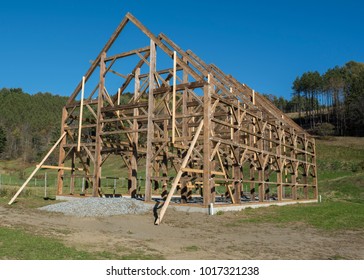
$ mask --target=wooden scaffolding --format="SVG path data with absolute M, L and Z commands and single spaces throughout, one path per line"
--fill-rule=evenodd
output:
M 74 91 L 63 109 L 59 156 L 58 173 L 58 195 L 64 194 L 64 179 L 67 173 L 73 174 L 78 170 L 82 170 L 94 197 L 102 195 L 102 167 L 111 155 L 118 155 L 128 169 L 128 192 L 133 197 L 140 193 L 138 177 L 142 176 L 145 181 L 143 195 L 145 201 L 150 202 L 156 193 L 168 203 L 174 194 L 180 196 L 182 202 L 188 202 L 192 193 L 201 197 L 202 206 L 207 206 L 217 201 L 222 195 L 227 203 L 238 204 L 248 200 L 257 202 L 305 199 L 318 199 L 315 141 L 311 136 L 264 97 L 230 75 L 226 75 L 215 65 L 205 63 L 190 50 L 184 51 L 162 33 L 156 36 L 128 12 Z M 114 43 L 126 26 L 134 23 L 133 31 L 142 32 L 147 44 L 119 53 Z M 126 104 L 120 101 L 127 92 L 133 96 Z M 65 161 L 72 161 L 71 167 L 65 167 Z M 117 69 L 129 69 L 126 74 Z M 115 49 L 113 54 L 108 54 L 111 47 Z M 76 159 L 81 163 L 76 167 Z M 160 59 L 157 64 L 157 52 Z

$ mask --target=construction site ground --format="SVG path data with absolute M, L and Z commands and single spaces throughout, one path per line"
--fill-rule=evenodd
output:
M 30 233 L 48 237 L 56 237 L 67 246 L 90 252 L 112 252 L 121 256 L 131 251 L 137 250 L 147 256 L 153 256 L 164 259 L 307 259 L 364 259 L 364 236 L 362 231 L 341 230 L 332 232 L 313 228 L 301 222 L 282 224 L 244 222 L 244 212 L 228 212 L 212 216 L 200 213 L 193 213 L 179 212 L 172 209 L 167 213 L 162 224 L 158 226 L 154 225 L 154 218 L 152 214 L 114 216 L 98 218 L 94 217 L 81 218 L 55 213 L 51 213 L 30 208 L 10 208 L 6 206 L 0 206 L 0 226 L 25 230 Z

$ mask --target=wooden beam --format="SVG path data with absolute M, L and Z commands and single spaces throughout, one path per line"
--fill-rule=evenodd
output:
M 194 173 L 198 173 L 203 174 L 205 172 L 204 169 L 200 169 L 188 168 L 183 168 L 181 169 L 183 172 Z M 225 176 L 225 173 L 223 172 L 215 171 L 211 171 L 211 174 L 216 175 Z
M 8 204 L 11 205 L 19 195 L 26 186 L 36 173 L 41 167 L 50 155 L 58 145 L 63 139 L 67 133 L 68 132 L 63 132 L 63 133 L 60 137 L 52 147 L 46 155 L 39 164 L 30 175 L 28 178 L 21 187 L 10 201 Z
M 95 150 L 95 154 L 94 159 L 95 159 L 93 176 L 94 174 L 93 186 L 93 190 L 92 195 L 95 197 L 99 196 L 100 183 L 101 179 L 101 171 L 102 159 L 101 155 L 102 145 L 102 141 L 101 137 L 102 133 L 102 126 L 103 128 L 102 119 L 103 97 L 103 93 L 105 85 L 105 78 L 103 74 L 105 70 L 105 64 L 104 60 L 107 53 L 103 52 L 100 58 L 100 68 L 98 97 L 97 112 L 97 122 L 96 133 Z
M 152 187 L 152 183 L 151 179 L 152 175 L 152 169 L 153 163 L 151 159 L 153 155 L 153 144 L 152 142 L 154 138 L 154 124 L 153 120 L 154 114 L 154 98 L 155 78 L 154 73 L 156 69 L 156 45 L 155 43 L 151 38 L 150 43 L 150 54 L 149 85 L 148 108 L 147 143 L 146 167 L 145 191 L 145 202 L 151 202 Z
M 176 122 L 176 83 L 177 69 L 176 71 L 177 66 L 176 59 L 177 59 L 177 55 L 176 51 L 174 51 L 173 56 L 173 84 L 172 103 L 172 141 L 173 145 L 175 142 L 175 138 Z
M 82 128 L 83 109 L 84 95 L 85 80 L 85 76 L 83 76 L 82 79 L 82 87 L 81 92 L 80 109 L 79 116 L 78 133 L 77 150 L 77 152 L 80 152 L 80 148 Z
M 36 167 L 40 167 L 42 169 L 50 169 L 57 170 L 61 169 L 70 171 L 71 170 L 75 170 L 82 171 L 85 169 L 79 168 L 75 168 L 69 167 L 59 166 L 43 165 L 39 166 L 41 165 L 36 165 Z
M 122 58 L 137 54 L 138 53 L 142 53 L 148 51 L 149 51 L 149 46 L 147 46 L 142 48 L 141 48 L 125 52 L 115 55 L 108 57 L 105 58 L 105 62 L 106 62 Z
M 66 145 L 67 141 L 67 137 L 65 137 L 61 140 L 60 144 L 59 153 L 58 164 L 59 166 L 63 166 L 67 155 L 66 155 L 64 146 Z M 62 170 L 58 170 L 57 177 L 57 193 L 58 195 L 62 194 L 63 188 L 63 179 L 64 171 Z M 61 134 L 66 133 L 67 135 L 67 131 L 65 130 L 66 122 L 68 115 L 68 113 L 66 107 L 63 107 L 62 111 L 61 130 Z
M 182 169 L 186 167 L 189 159 L 196 144 L 198 138 L 201 132 L 203 126 L 203 122 L 202 121 L 196 131 L 195 135 L 187 152 L 185 157 L 184 158 L 182 163 L 180 169 L 176 175 L 171 188 L 166 199 L 166 200 L 163 205 L 159 215 L 155 223 L 156 225 L 160 224 L 163 218 L 167 208 L 180 180 L 183 173 Z
M 138 167 L 137 160 L 138 162 L 138 154 L 139 136 L 139 132 L 135 132 L 133 135 L 131 148 L 132 152 L 130 159 L 130 173 L 131 177 L 130 180 L 131 184 L 130 186 L 129 193 L 131 197 L 135 197 L 137 193 L 138 183 L 137 177 Z M 139 68 L 135 70 L 134 89 L 134 100 L 138 100 L 140 93 L 140 81 L 139 77 L 140 73 L 140 68 Z M 132 126 L 134 131 L 138 131 L 138 121 L 135 117 L 133 121 L 133 126 Z M 134 107 L 133 112 L 133 116 L 138 118 L 139 114 L 139 109 Z
M 205 172 L 203 174 L 203 202 L 204 206 L 208 206 L 212 201 L 212 196 L 211 191 L 213 183 L 212 174 L 212 168 L 210 158 L 212 151 L 212 145 L 210 137 L 211 135 L 211 117 L 212 119 L 211 110 L 212 106 L 211 101 L 211 94 L 213 91 L 213 87 L 210 83 L 210 75 L 208 75 L 208 84 L 204 86 L 204 94 L 203 101 L 204 103 L 203 108 L 204 116 L 203 121 L 204 125 L 203 138 L 203 164 Z

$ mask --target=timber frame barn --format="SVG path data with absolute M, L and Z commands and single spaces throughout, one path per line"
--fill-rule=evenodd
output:
M 190 50 L 184 51 L 163 34 L 155 36 L 132 15 L 128 13 L 112 35 L 74 91 L 63 109 L 61 131 L 58 166 L 41 166 L 58 169 L 58 195 L 64 194 L 64 179 L 67 174 L 83 173 L 93 196 L 102 196 L 102 166 L 112 154 L 118 156 L 128 170 L 128 192 L 131 197 L 142 196 L 147 203 L 156 197 L 163 200 L 166 208 L 174 195 L 180 197 L 182 203 L 188 203 L 192 196 L 199 197 L 201 207 L 208 207 L 211 203 L 240 204 L 248 201 L 258 203 L 289 200 L 317 200 L 318 195 L 315 142 L 311 136 L 264 97 L 230 75 L 226 75 L 215 65 L 205 63 Z M 146 43 L 130 50 L 119 52 L 115 41 L 130 24 L 134 25 L 131 30 L 141 33 Z M 127 103 L 120 104 L 121 97 L 127 92 L 133 94 Z M 143 189 L 139 184 L 141 175 L 145 179 Z M 65 167 L 66 160 L 72 160 L 72 167 Z M 115 53 L 108 54 L 112 46 Z M 76 158 L 81 164 L 76 166 Z

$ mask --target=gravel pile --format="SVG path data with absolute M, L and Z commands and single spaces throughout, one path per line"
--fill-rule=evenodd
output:
M 87 198 L 68 200 L 70 201 L 45 206 L 38 209 L 53 212 L 60 212 L 69 215 L 81 217 L 96 217 L 117 215 L 136 214 L 143 214 L 147 212 L 150 212 L 153 207 L 153 205 L 146 204 L 142 201 L 134 199 L 119 197 L 121 198 Z

